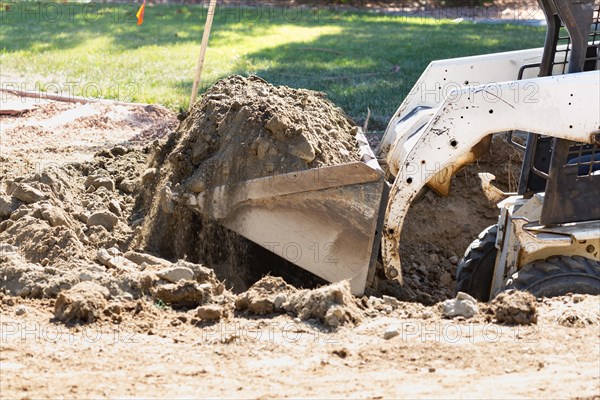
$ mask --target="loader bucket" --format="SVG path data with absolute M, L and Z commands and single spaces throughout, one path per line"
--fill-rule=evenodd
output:
M 369 273 L 374 271 L 378 254 L 388 189 L 382 171 L 377 167 L 361 162 L 350 163 L 283 174 L 245 181 L 239 184 L 222 186 L 196 195 L 187 194 L 185 198 L 179 198 L 191 209 L 217 221 L 227 228 L 243 236 L 292 263 L 330 282 L 349 280 L 353 294 L 363 295 Z

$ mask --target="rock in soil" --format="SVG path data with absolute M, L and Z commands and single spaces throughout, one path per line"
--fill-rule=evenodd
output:
M 65 322 L 81 322 L 92 323 L 100 318 L 104 309 L 107 305 L 107 300 L 109 297 L 109 291 L 104 287 L 92 282 L 83 282 L 76 285 L 69 290 L 60 293 L 56 301 L 54 315 L 56 319 Z
M 204 305 L 206 306 L 201 306 L 197 308 L 196 313 L 197 317 L 205 321 L 210 321 L 219 320 L 226 315 L 226 311 L 224 307 L 219 305 Z
M 28 184 L 24 183 L 14 183 L 9 191 L 10 194 L 17 199 L 25 203 L 29 204 L 37 202 L 46 199 L 47 197 L 44 193 Z
M 210 302 L 212 295 L 212 286 L 209 284 L 199 284 L 193 281 L 181 281 L 176 284 L 168 284 L 159 286 L 157 289 L 154 297 L 159 300 L 174 308 L 186 308 L 191 309 Z
M 528 292 L 512 290 L 500 293 L 491 303 L 491 308 L 498 323 L 502 323 L 518 325 L 527 325 L 537 323 L 537 309 L 536 300 L 534 296 Z
M 384 339 L 388 340 L 399 335 L 400 334 L 399 329 L 397 326 L 389 326 L 385 331 L 383 337 Z
M 0 195 L 0 218 L 6 218 L 10 216 L 19 206 L 21 204 L 15 197 L 3 195 Z
M 15 313 L 15 314 L 19 316 L 24 315 L 25 315 L 28 313 L 28 309 L 24 305 L 20 305 L 16 308 Z
M 171 267 L 157 272 L 157 276 L 162 279 L 172 283 L 176 283 L 182 280 L 192 280 L 194 277 L 194 273 L 191 269 L 184 267 Z
M 459 316 L 466 318 L 470 318 L 474 316 L 478 313 L 478 309 L 477 302 L 473 297 L 467 294 L 462 292 L 458 292 L 456 298 L 447 300 L 442 303 L 442 310 L 443 316 L 447 318 L 451 318 Z
M 110 211 L 100 211 L 93 214 L 88 218 L 87 225 L 90 226 L 101 226 L 110 231 L 115 227 L 118 222 L 118 217 Z
M 145 263 L 148 265 L 157 265 L 165 267 L 169 267 L 173 264 L 170 261 L 148 254 L 136 252 L 137 251 L 129 251 L 124 254 L 124 257 L 133 262 L 139 265 Z
M 84 184 L 86 189 L 89 189 L 89 187 L 93 187 L 95 191 L 96 190 L 101 187 L 105 188 L 109 191 L 115 191 L 115 184 L 113 180 L 108 177 L 99 175 L 91 175 L 87 177 L 87 178 Z

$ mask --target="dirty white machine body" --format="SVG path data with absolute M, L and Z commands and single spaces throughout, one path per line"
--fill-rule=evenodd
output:
M 186 199 L 188 206 L 219 221 L 224 226 L 246 237 L 291 262 L 330 282 L 349 280 L 353 294 L 361 295 L 377 262 L 381 262 L 388 278 L 401 280 L 401 263 L 399 249 L 403 224 L 410 206 L 424 190 L 432 190 L 441 196 L 449 194 L 451 178 L 459 169 L 475 160 L 488 151 L 492 135 L 516 131 L 595 146 L 600 142 L 600 72 L 596 66 L 591 70 L 560 74 L 565 65 L 552 64 L 545 75 L 540 72 L 549 51 L 548 39 L 544 48 L 435 61 L 429 65 L 392 118 L 379 148 L 372 152 L 361 132 L 357 135 L 363 161 L 246 181 L 233 190 L 221 188 Z M 494 285 L 485 291 L 495 291 L 503 287 L 508 273 L 516 272 L 524 262 L 556 254 L 585 254 L 591 242 L 599 249 L 600 230 L 593 229 L 599 221 L 587 221 L 585 226 L 570 224 L 550 227 L 539 224 L 527 227 L 528 232 L 540 232 L 532 239 L 524 236 L 517 209 L 534 209 L 533 200 L 540 207 L 543 201 L 543 193 L 527 200 L 522 196 L 512 197 L 501 205 L 500 226 L 512 234 L 499 235 L 494 247 L 498 250 L 493 267 Z M 537 255 L 511 251 L 506 243 L 527 247 L 528 240 L 535 240 L 540 250 Z M 594 1 L 583 2 L 563 2 L 588 13 Z M 558 14 L 546 0 L 539 0 L 553 17 Z M 566 52 L 568 44 L 553 46 L 556 52 Z M 571 58 L 577 56 L 574 40 L 570 50 Z M 535 220 L 534 211 L 529 211 L 528 224 Z M 572 246 L 580 241 L 588 241 L 585 246 Z M 533 65 L 538 68 L 522 68 Z

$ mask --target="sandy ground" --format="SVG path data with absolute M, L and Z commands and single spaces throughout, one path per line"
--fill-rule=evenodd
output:
M 582 398 L 595 399 L 600 395 L 598 317 L 598 297 L 589 297 L 577 304 L 566 298 L 544 301 L 539 324 L 530 326 L 503 326 L 489 323 L 445 320 L 435 316 L 427 320 L 394 316 L 402 312 L 370 318 L 357 327 L 328 332 L 286 316 L 258 319 L 237 318 L 210 326 L 193 326 L 176 318 L 189 315 L 164 310 L 155 318 L 140 318 L 117 325 L 102 324 L 70 326 L 54 322 L 48 302 L 21 301 L 30 312 L 27 316 L 15 316 L 16 306 L 3 305 L 1 327 L 0 388 L 3 398 L 97 398 L 101 397 L 232 398 L 310 397 L 329 398 Z M 594 319 L 575 327 L 565 326 L 564 315 L 589 315 Z M 401 334 L 387 341 L 381 333 L 390 325 L 398 326 Z
M 176 119 L 173 113 L 160 106 L 140 106 L 117 105 L 110 102 L 97 101 L 85 104 L 50 101 L 40 98 L 19 97 L 6 92 L 0 92 L 0 110 L 12 110 L 16 112 L 0 116 L 0 157 L 8 156 L 35 164 L 42 168 L 46 165 L 90 160 L 96 152 L 116 144 L 140 145 L 165 136 L 176 124 Z
M 193 397 L 262 398 L 280 397 L 375 398 L 423 397 L 432 398 L 579 398 L 592 399 L 600 397 L 600 297 L 572 295 L 554 299 L 536 299 L 538 322 L 531 325 L 509 325 L 499 322 L 492 306 L 478 304 L 479 311 L 474 318 L 444 318 L 440 306 L 375 298 L 354 299 L 363 318 L 333 330 L 316 318 L 299 319 L 297 313 L 289 311 L 257 316 L 238 309 L 216 323 L 199 318 L 198 309 L 174 309 L 152 298 L 123 297 L 110 303 L 93 323 L 61 322 L 55 317 L 56 298 L 30 299 L 2 293 L 7 287 L 0 282 L 0 375 L 0 397 L 11 398 Z M 3 167 L 20 163 L 61 164 L 92 159 L 95 152 L 121 143 L 136 149 L 167 135 L 176 123 L 174 115 L 156 107 L 116 107 L 101 103 L 83 105 L 47 102 L 19 115 L 0 116 L 0 154 Z M 98 242 L 109 242 L 108 234 L 99 236 Z M 386 332 L 394 332 L 389 340 L 384 338 Z M 3 169 L 4 178 L 13 170 Z

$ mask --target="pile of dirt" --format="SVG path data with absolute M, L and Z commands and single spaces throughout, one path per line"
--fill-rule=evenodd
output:
M 518 325 L 527 325 L 537 323 L 537 311 L 536 300 L 534 296 L 527 292 L 519 291 L 507 291 L 499 294 L 491 303 L 491 308 L 498 323 L 502 323 Z
M 132 216 L 134 201 L 132 194 L 135 190 L 140 173 L 145 167 L 147 150 L 134 151 L 118 146 L 100 155 L 92 162 L 75 163 L 60 167 L 48 167 L 39 172 L 16 177 L 4 176 L 0 179 L 0 201 L 4 204 L 0 226 L 0 242 L 17 246 L 26 259 L 32 262 L 39 262 L 42 266 L 68 264 L 78 260 L 85 262 L 95 259 L 96 249 L 100 247 L 122 247 L 129 241 L 132 231 L 128 219 Z
M 227 190 L 235 188 L 238 183 L 249 179 L 355 161 L 359 158 L 355 136 L 358 130 L 340 108 L 331 103 L 323 93 L 280 86 L 274 86 L 255 76 L 247 78 L 232 76 L 218 82 L 206 92 L 172 137 L 156 153 L 150 166 L 158 171 L 152 185 L 147 189 L 145 197 L 149 202 L 142 204 L 147 216 L 143 234 L 139 239 L 139 245 L 170 259 L 186 258 L 194 262 L 203 262 L 215 268 L 218 277 L 226 280 L 236 291 L 243 291 L 267 273 L 282 274 L 291 269 L 302 277 L 298 282 L 320 282 L 256 245 L 222 228 L 212 221 L 189 210 L 186 206 L 172 200 L 175 192 L 177 198 L 185 198 L 186 193 L 195 195 L 223 185 Z
M 193 108 L 189 116 L 178 129 L 184 133 L 174 153 L 185 156 L 186 167 L 193 167 L 193 173 L 182 182 L 186 189 L 196 193 L 222 185 L 233 185 L 249 179 L 358 160 L 358 150 L 354 136 L 358 130 L 341 109 L 326 99 L 323 93 L 300 89 L 293 89 L 283 86 L 274 86 L 255 76 L 247 78 L 232 76 L 216 83 Z
M 99 152 L 92 161 L 45 168 L 41 172 L 15 176 L 6 175 L 0 176 L 0 275 L 2 279 L 2 292 L 14 296 L 37 298 L 57 298 L 55 313 L 57 320 L 91 322 L 99 319 L 107 305 L 107 300 L 122 301 L 148 297 L 154 301 L 175 308 L 191 308 L 220 302 L 228 295 L 212 270 L 196 264 L 180 260 L 175 263 L 134 248 L 132 241 L 134 234 L 140 227 L 143 216 L 137 208 L 135 195 L 148 180 L 147 159 L 153 146 L 137 149 L 116 146 Z
M 272 269 L 269 264 L 270 253 L 256 251 L 256 246 L 177 205 L 171 211 L 162 194 L 168 181 L 175 188 L 179 182 L 184 190 L 193 190 L 200 177 L 206 177 L 207 187 L 224 183 L 237 174 L 242 179 L 356 160 L 355 129 L 342 111 L 329 102 L 319 93 L 272 86 L 257 78 L 233 77 L 220 82 L 204 96 L 178 131 L 161 144 L 157 142 L 141 148 L 130 145 L 102 149 L 89 161 L 46 167 L 38 171 L 14 169 L 0 177 L 0 233 L 2 290 L 6 295 L 39 298 L 58 298 L 55 308 L 56 319 L 67 322 L 93 322 L 107 315 L 115 318 L 125 303 L 145 298 L 161 306 L 185 310 L 196 309 L 199 320 L 212 320 L 227 317 L 235 308 L 235 299 L 218 278 L 232 278 L 227 284 L 242 290 Z M 294 294 L 298 290 L 282 281 L 268 283 L 266 278 L 245 295 L 249 312 L 283 311 L 281 293 Z M 329 326 L 358 319 L 336 309 L 353 300 L 347 291 L 336 289 L 333 294 L 320 296 L 329 306 L 316 306 L 318 299 L 299 297 L 298 302 L 304 301 L 303 309 L 316 308 L 302 315 L 322 318 Z M 253 263 L 266 265 L 253 272 L 252 280 L 236 272 Z M 223 258 L 227 273 L 218 264 L 209 270 L 197 262 Z M 78 126 L 99 125 L 97 114 L 91 114 L 88 121 L 83 117 L 74 121 Z M 254 301 L 270 291 L 277 294 L 271 299 Z M 159 233 L 148 242 L 142 240 L 149 231 Z M 224 176 L 217 174 L 221 169 L 234 172 Z M 260 169 L 258 165 L 275 165 L 274 169 Z M 280 272 L 295 276 L 284 265 Z M 302 271 L 295 285 L 301 287 L 303 278 Z M 18 165 L 19 159 L 7 157 L 7 161 Z

